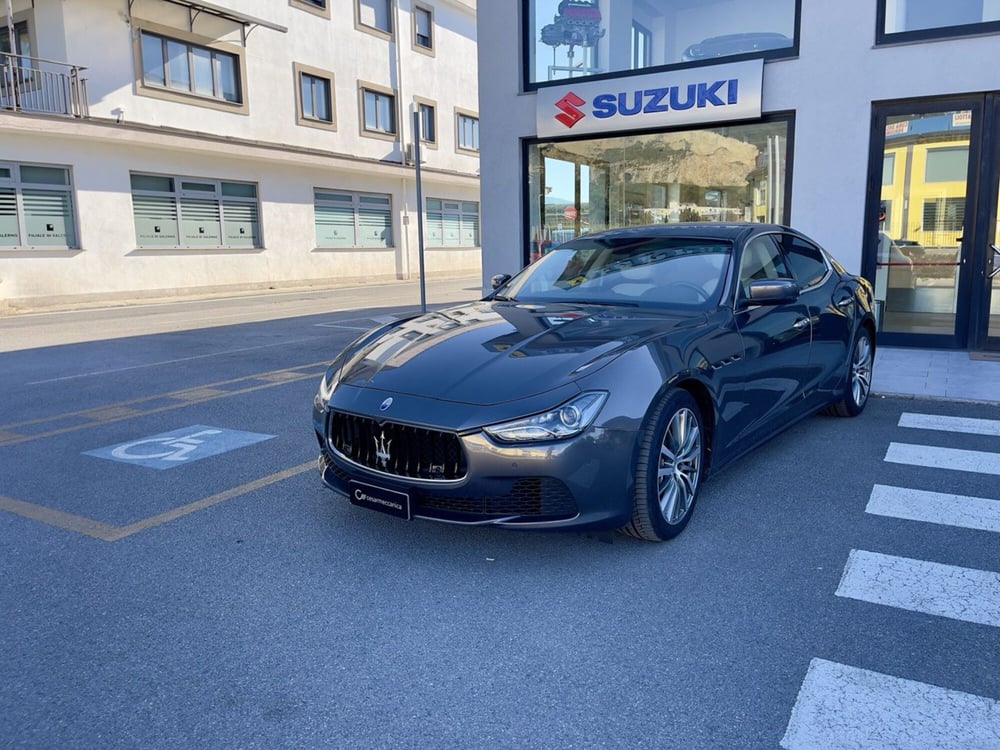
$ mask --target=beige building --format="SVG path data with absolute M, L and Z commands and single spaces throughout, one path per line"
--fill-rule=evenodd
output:
M 417 186 L 413 164 L 414 112 L 419 116 L 426 275 L 430 277 L 480 273 L 478 104 L 475 0 L 253 0 L 202 2 L 189 0 L 12 0 L 13 17 L 0 31 L 0 312 L 48 305 L 411 278 L 419 271 Z

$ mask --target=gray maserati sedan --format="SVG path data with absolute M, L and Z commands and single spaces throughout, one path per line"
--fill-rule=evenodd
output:
M 847 417 L 861 414 L 868 397 L 875 350 L 872 285 L 847 271 L 819 245 L 792 228 L 762 224 L 687 223 L 619 229 L 585 235 L 561 245 L 512 277 L 495 277 L 493 292 L 482 300 L 396 321 L 366 333 L 341 352 L 327 370 L 314 401 L 313 424 L 320 448 L 319 468 L 323 483 L 357 506 L 403 518 L 524 528 L 618 529 L 644 540 L 667 540 L 682 531 L 692 516 L 700 486 L 710 475 L 796 422 L 820 411 Z

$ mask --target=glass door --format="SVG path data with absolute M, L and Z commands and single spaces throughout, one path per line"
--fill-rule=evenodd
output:
M 881 340 L 890 345 L 966 347 L 973 300 L 979 297 L 971 287 L 973 281 L 969 266 L 975 226 L 978 169 L 984 105 L 983 97 L 942 101 L 884 105 L 876 109 L 875 122 L 872 187 L 870 194 L 879 198 L 869 204 L 871 220 L 866 247 L 875 287 Z

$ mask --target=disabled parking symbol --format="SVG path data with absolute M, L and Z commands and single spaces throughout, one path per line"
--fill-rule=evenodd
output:
M 273 435 L 218 428 L 201 425 L 194 425 L 177 430 L 141 438 L 111 446 L 84 452 L 84 454 L 125 463 L 135 464 L 159 470 L 169 469 L 270 439 Z

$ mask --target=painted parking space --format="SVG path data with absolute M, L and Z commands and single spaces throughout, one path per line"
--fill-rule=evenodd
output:
M 142 466 L 157 470 L 168 470 L 274 438 L 274 435 L 219 428 L 202 425 L 192 425 L 172 431 L 139 438 L 114 445 L 84 452 L 85 455 Z

